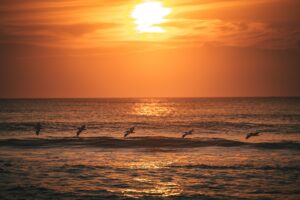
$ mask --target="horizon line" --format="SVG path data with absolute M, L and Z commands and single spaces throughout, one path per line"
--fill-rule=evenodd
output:
M 162 98 L 169 99 L 196 99 L 215 98 L 261 98 L 300 98 L 300 96 L 297 95 L 293 96 L 292 95 L 286 96 L 282 95 L 284 96 L 193 96 L 185 96 L 187 97 L 181 96 L 176 96 L 172 97 L 168 96 L 164 97 L 0 97 L 0 100 L 49 100 L 54 99 L 52 100 L 59 99 L 57 100 L 62 99 L 164 99 Z

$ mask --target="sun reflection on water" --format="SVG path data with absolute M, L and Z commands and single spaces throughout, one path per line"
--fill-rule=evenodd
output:
M 69 194 L 74 195 L 72 199 L 83 199 L 90 196 L 96 199 L 108 199 L 112 197 L 119 199 L 135 198 L 140 199 L 182 199 L 193 197 L 215 197 L 224 196 L 230 199 L 259 199 L 267 197 L 272 199 L 273 191 L 277 191 L 278 199 L 288 199 L 286 194 L 294 194 L 291 199 L 297 199 L 299 181 L 293 177 L 297 177 L 299 169 L 299 161 L 298 152 L 289 151 L 267 151 L 259 149 L 234 147 L 230 148 L 211 148 L 187 149 L 181 151 L 177 150 L 172 152 L 152 152 L 141 150 L 110 150 L 95 148 L 66 148 L 67 152 L 60 149 L 42 148 L 37 151 L 12 149 L 2 150 L 1 155 L 5 163 L 0 162 L 0 168 L 6 167 L 2 177 L 8 176 L 12 179 L 3 179 L 2 189 L 11 184 L 14 190 L 4 190 L 13 195 L 24 195 L 24 187 L 28 195 L 38 191 L 43 195 L 53 194 L 50 199 L 56 199 L 58 194 Z M 18 185 L 24 179 L 32 181 L 30 187 L 24 184 Z M 258 193 L 256 188 L 259 188 L 266 193 Z M 17 186 L 12 185 L 17 182 Z M 271 195 L 267 196 L 267 191 Z M 235 197 L 231 198 L 233 193 Z
M 134 169 L 160 169 L 165 167 L 171 164 L 171 162 L 155 161 L 146 161 L 148 162 L 143 161 L 141 162 L 135 163 L 131 163 L 129 166 L 129 168 Z
M 113 191 L 110 189 L 111 192 L 115 192 L 120 193 L 124 196 L 132 198 L 138 198 L 154 196 L 161 197 L 165 197 L 176 196 L 181 194 L 183 190 L 182 186 L 179 184 L 179 180 L 170 175 L 166 177 L 162 178 L 162 173 L 175 161 L 169 160 L 162 160 L 158 158 L 156 160 L 152 157 L 144 158 L 146 157 L 139 159 L 134 162 L 129 162 L 125 165 L 127 169 L 133 170 L 139 175 L 135 177 L 132 177 L 131 182 L 132 187 L 128 188 L 129 187 L 121 188 L 117 188 Z M 124 162 L 123 165 L 124 168 Z
M 139 103 L 135 105 L 134 109 L 134 113 L 143 116 L 150 116 L 161 117 L 170 115 L 172 113 L 172 109 L 171 111 L 170 107 L 165 106 L 161 103 L 155 103 L 151 102 L 153 103 Z
M 156 181 L 158 182 L 152 181 L 150 181 L 153 186 L 153 187 L 146 188 L 142 188 L 138 189 L 139 188 L 131 189 L 124 189 L 126 190 L 122 191 L 123 195 L 127 196 L 128 197 L 138 198 L 148 196 L 156 196 L 167 197 L 179 195 L 181 194 L 182 190 L 179 184 L 172 182 L 162 182 Z M 142 180 L 140 184 L 142 184 L 144 183 Z M 149 183 L 149 180 L 145 180 L 146 182 L 148 181 Z

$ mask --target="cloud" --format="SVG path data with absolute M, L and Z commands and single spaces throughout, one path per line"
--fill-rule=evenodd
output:
M 0 43 L 22 43 L 49 46 L 60 46 L 72 48 L 79 48 L 115 45 L 119 43 L 145 42 L 149 38 L 134 32 L 134 24 L 130 16 L 130 9 L 135 6 L 131 4 L 137 1 L 125 0 L 106 1 L 92 0 L 28 0 L 24 1 L 14 0 L 2 0 L 0 11 Z M 168 22 L 162 25 L 168 31 L 166 35 L 162 35 L 161 40 L 165 44 L 175 42 L 177 46 L 189 44 L 198 45 L 211 44 L 221 46 L 231 46 L 265 48 L 299 48 L 300 34 L 300 16 L 295 11 L 300 1 L 258 0 L 249 1 L 239 0 L 222 1 L 218 0 L 206 0 L 200 1 L 190 0 L 171 2 L 166 1 L 166 6 L 173 9 Z
M 219 46 L 225 46 L 252 47 L 271 49 L 275 48 L 275 49 L 298 48 L 299 46 L 297 42 L 300 40 L 300 27 L 294 27 L 288 28 L 278 25 L 259 22 L 232 21 L 224 21 L 218 19 L 214 20 L 192 20 L 185 22 L 177 23 L 173 22 L 166 25 L 178 33 L 173 39 L 175 41 L 185 43 L 193 43 L 194 45 L 203 44 L 211 44 Z
M 278 49 L 299 48 L 298 42 L 300 39 L 300 15 L 297 9 L 300 9 L 300 5 L 299 1 L 293 0 L 289 1 L 269 0 L 255 0 L 251 1 L 233 0 L 226 1 L 214 0 L 195 1 L 192 0 L 179 3 L 174 9 L 173 17 L 169 22 L 165 24 L 171 32 L 175 33 L 172 39 L 178 42 L 198 45 L 211 44 L 221 46 L 255 47 L 257 48 Z
M 65 45 L 69 43 L 69 45 L 74 44 L 75 41 L 79 41 L 86 37 L 95 33 L 95 32 L 113 28 L 117 26 L 117 24 L 111 23 L 79 23 L 77 24 L 40 24 L 6 25 L 1 27 L 0 32 L 0 43 L 23 43 L 40 45 L 47 46 L 55 46 Z

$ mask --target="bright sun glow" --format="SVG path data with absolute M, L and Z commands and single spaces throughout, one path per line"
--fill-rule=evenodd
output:
M 165 30 L 157 25 L 161 24 L 167 21 L 167 20 L 163 18 L 165 17 L 171 13 L 171 9 L 169 8 L 164 8 L 161 2 L 153 1 L 146 1 L 136 6 L 134 10 L 131 15 L 135 20 L 135 24 L 137 25 L 136 29 L 140 32 L 149 33 L 160 33 L 165 32 Z

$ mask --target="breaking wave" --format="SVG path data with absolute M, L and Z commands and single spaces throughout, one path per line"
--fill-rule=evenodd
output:
M 72 137 L 68 138 L 58 138 L 54 138 L 38 139 L 4 139 L 0 140 L 0 146 L 7 146 L 19 148 L 40 148 L 63 147 L 88 147 L 111 148 L 175 148 L 179 149 L 184 148 L 216 147 L 238 147 L 253 148 L 276 149 L 289 149 L 300 150 L 300 143 L 291 141 L 279 142 L 250 143 L 232 140 L 228 140 L 219 138 L 196 139 L 187 139 L 163 137 L 133 137 L 125 139 L 109 137 L 99 137 L 77 138 Z

